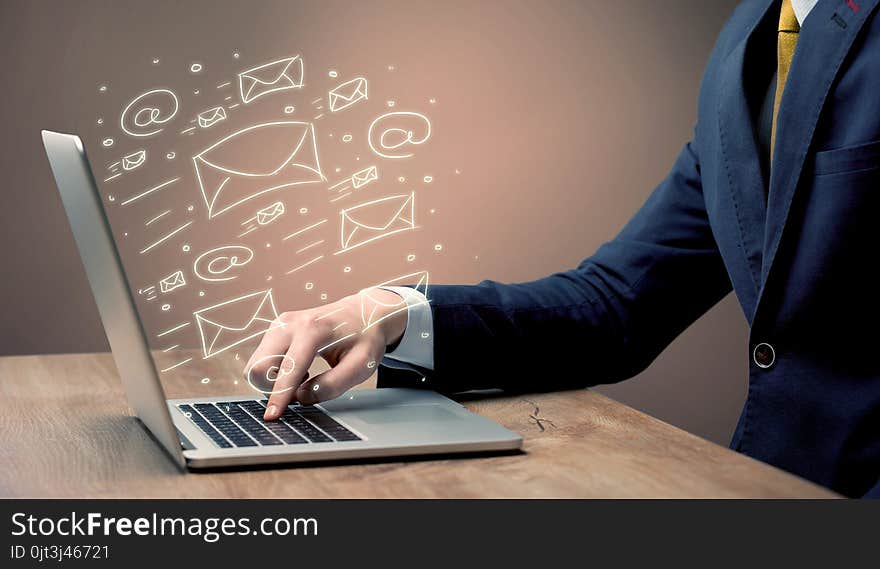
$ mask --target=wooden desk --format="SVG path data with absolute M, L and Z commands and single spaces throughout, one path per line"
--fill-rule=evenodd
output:
M 488 457 L 256 470 L 183 475 L 134 418 L 130 418 L 110 354 L 0 357 L 0 495 L 7 497 L 202 497 L 368 498 L 583 497 L 774 497 L 828 498 L 837 496 L 827 490 L 692 435 L 589 390 L 472 400 L 465 403 L 469 408 L 525 436 L 524 454 Z M 169 398 L 209 394 L 199 378 L 208 371 L 219 377 L 220 370 L 185 366 L 186 371 L 164 383 Z M 550 420 L 543 431 L 528 417 L 539 407 L 539 416 Z M 235 389 L 249 393 L 242 380 Z M 207 360 L 200 365 L 226 365 Z

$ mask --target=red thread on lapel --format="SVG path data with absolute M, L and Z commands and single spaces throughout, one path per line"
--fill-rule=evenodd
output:
M 855 13 L 859 11 L 859 5 L 854 1 L 856 0 L 846 0 L 846 3 L 849 8 Z

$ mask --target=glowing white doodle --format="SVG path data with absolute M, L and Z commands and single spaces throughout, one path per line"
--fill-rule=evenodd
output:
M 271 289 L 235 298 L 197 311 L 193 313 L 200 335 L 204 360 L 264 334 L 265 332 L 285 326 L 280 320 L 274 301 Z M 243 309 L 248 317 L 242 318 L 240 313 Z
M 167 180 L 153 187 L 122 202 L 121 205 L 125 206 L 135 201 L 152 193 L 163 189 L 175 183 L 181 179 L 178 177 L 171 179 Z
M 415 230 L 416 226 L 414 221 L 415 201 L 415 193 L 407 195 L 396 195 L 378 199 L 341 211 L 341 250 L 334 253 L 336 255 L 377 240 L 405 231 Z
M 350 107 L 360 101 L 368 99 L 368 87 L 367 80 L 361 76 L 341 84 L 328 92 L 329 107 L 331 112 L 338 112 Z
M 323 219 L 313 224 L 301 229 L 282 238 L 282 242 L 302 234 L 310 230 L 318 227 L 322 225 L 328 221 L 327 219 Z
M 169 122 L 176 116 L 179 106 L 177 96 L 171 91 L 167 89 L 155 89 L 140 95 L 131 101 L 123 110 L 120 117 L 120 126 L 124 133 L 136 137 L 148 137 L 162 132 L 164 127 L 154 125 L 163 125 Z
M 124 171 L 131 171 L 143 165 L 146 161 L 147 154 L 146 150 L 142 149 L 125 156 L 121 160 L 121 165 Z
M 413 153 L 395 154 L 388 153 L 407 145 L 421 145 L 428 141 L 431 135 L 431 123 L 425 115 L 416 112 L 398 111 L 385 114 L 378 117 L 371 123 L 368 129 L 368 142 L 371 150 L 379 156 L 392 159 L 399 159 L 413 157 Z M 414 130 L 398 126 L 413 121 L 404 117 L 415 117 L 421 125 L 424 131 L 421 135 L 416 135 Z M 379 123 L 391 122 L 394 126 L 383 128 Z
M 298 266 L 286 272 L 286 274 L 291 274 L 311 265 L 315 263 L 324 258 L 324 254 L 314 258 L 309 261 Z
M 102 139 L 102 145 L 105 147 L 109 147 L 113 146 L 114 142 L 113 138 L 108 138 Z
M 182 270 L 178 270 L 164 278 L 160 280 L 159 284 L 161 293 L 166 294 L 184 286 L 187 284 Z
M 193 272 L 199 279 L 209 282 L 225 282 L 235 279 L 238 275 L 225 276 L 230 270 L 247 265 L 254 257 L 253 251 L 248 247 L 237 245 L 230 245 L 212 249 L 203 253 L 197 257 L 193 265 Z
M 190 221 L 175 229 L 158 240 L 145 248 L 138 253 L 143 254 L 159 245 L 190 226 L 194 222 Z
M 190 68 L 190 72 L 193 73 L 198 73 L 202 71 L 203 67 L 202 63 L 195 62 L 191 64 Z
M 381 287 L 411 285 L 415 283 L 415 290 L 422 293 L 422 298 L 427 298 L 429 283 L 429 274 L 426 270 L 400 276 L 378 284 L 372 287 L 361 290 L 359 294 L 362 322 L 365 331 L 392 316 L 408 309 L 407 300 L 401 297 L 390 303 L 384 300 L 385 296 L 376 294 L 376 290 Z M 409 300 L 425 306 L 429 301 Z
M 225 109 L 222 107 L 216 107 L 202 112 L 197 115 L 197 119 L 199 127 L 204 128 L 208 128 L 222 121 L 227 119 L 227 114 Z
M 192 356 L 182 361 L 170 366 L 160 370 L 160 374 L 165 372 L 170 371 L 187 363 L 193 360 Z
M 251 126 L 227 136 L 193 157 L 198 184 L 208 209 L 208 215 L 210 219 L 264 193 L 297 185 L 325 181 L 318 157 L 314 126 L 310 123 L 294 121 L 282 121 Z M 235 164 L 243 156 L 252 155 L 252 148 L 261 148 L 259 163 Z
M 304 70 L 302 58 L 298 55 L 293 57 L 278 60 L 249 69 L 238 74 L 239 86 L 239 91 L 242 103 L 247 104 L 263 96 L 280 91 L 303 88 Z
M 255 390 L 266 395 L 270 395 L 273 393 L 283 393 L 296 387 L 292 385 L 284 389 L 274 390 L 274 385 L 278 379 L 290 374 L 295 370 L 295 361 L 285 354 L 264 356 L 253 361 L 246 369 L 245 374 L 248 384 Z M 264 374 L 260 374 L 254 375 L 253 370 L 259 364 L 270 360 L 274 364 L 269 366 Z
M 351 179 L 352 187 L 355 189 L 359 189 L 374 181 L 378 180 L 378 171 L 376 166 L 370 166 L 360 171 L 352 174 Z
M 157 337 L 162 337 L 166 335 L 177 331 L 181 329 L 190 325 L 190 322 L 185 322 L 171 328 L 157 334 Z
M 258 225 L 263 226 L 270 224 L 286 212 L 283 202 L 278 201 L 267 207 L 259 210 L 254 218 Z
M 324 243 L 326 241 L 322 239 L 309 244 L 303 247 L 296 251 L 296 255 L 306 251 L 307 250 Z

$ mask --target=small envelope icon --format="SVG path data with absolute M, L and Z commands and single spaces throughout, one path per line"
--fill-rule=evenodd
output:
M 200 334 L 204 360 L 241 344 L 270 330 L 283 327 L 284 323 L 279 320 L 271 289 L 229 300 L 194 312 L 194 316 Z
M 398 302 L 390 303 L 384 302 L 370 294 L 377 288 L 391 286 L 411 286 L 424 295 L 426 299 L 420 303 L 427 304 L 429 273 L 425 270 L 397 277 L 361 291 L 360 298 L 362 322 L 364 331 L 391 316 L 407 309 L 407 301 L 401 297 Z
M 282 121 L 255 125 L 231 134 L 193 157 L 198 184 L 207 206 L 210 219 L 244 202 L 267 192 L 301 184 L 326 181 L 319 164 L 314 126 L 310 123 L 291 121 Z
M 368 184 L 369 183 L 378 179 L 378 172 L 376 166 L 371 166 L 353 174 L 351 178 L 351 182 L 354 189 L 358 189 Z
M 160 280 L 160 289 L 161 293 L 166 294 L 187 284 L 182 271 L 179 270 Z
M 144 164 L 146 160 L 146 151 L 142 149 L 129 155 L 123 157 L 121 163 L 123 170 L 128 171 L 132 170 Z
M 226 119 L 227 115 L 226 110 L 221 106 L 204 111 L 197 116 L 198 124 L 201 128 L 207 128 L 213 126 L 213 125 Z
M 330 112 L 337 112 L 347 108 L 362 100 L 368 100 L 367 81 L 365 78 L 359 77 L 342 84 L 328 92 Z
M 239 87 L 242 104 L 247 104 L 265 95 L 284 90 L 302 88 L 304 74 L 303 61 L 299 55 L 265 64 L 239 73 Z
M 284 204 L 281 202 L 276 202 L 267 207 L 257 211 L 256 220 L 260 226 L 267 225 L 282 215 L 285 211 Z
M 341 243 L 342 249 L 339 253 L 400 232 L 415 229 L 414 216 L 414 193 L 407 195 L 390 196 L 355 206 L 340 212 L 341 218 Z

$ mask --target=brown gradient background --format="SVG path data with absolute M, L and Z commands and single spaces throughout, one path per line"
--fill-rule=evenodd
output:
M 271 286 L 281 311 L 319 304 L 322 291 L 331 300 L 399 274 L 428 269 L 434 283 L 472 283 L 480 280 L 525 281 L 572 267 L 614 235 L 664 175 L 692 131 L 700 75 L 715 37 L 736 2 L 691 0 L 623 2 L 479 2 L 105 1 L 61 2 L 4 0 L 0 5 L 0 45 L 3 55 L 1 235 L 0 354 L 105 351 L 107 343 L 38 137 L 40 128 L 79 133 L 98 177 L 121 155 L 146 147 L 151 160 L 142 168 L 100 187 L 119 199 L 107 207 L 133 287 L 145 286 L 181 267 L 191 284 L 167 297 L 174 308 L 162 313 L 159 300 L 140 306 L 148 330 L 154 332 L 188 319 L 193 309 Z M 209 222 L 188 158 L 233 130 L 264 120 L 309 120 L 318 113 L 308 103 L 339 82 L 360 75 L 370 80 L 370 102 L 316 121 L 322 165 L 330 183 L 375 162 L 382 180 L 335 204 L 327 203 L 326 184 L 272 192 Z M 643 375 L 623 384 L 598 390 L 698 434 L 726 444 L 747 388 L 746 325 L 735 299 L 729 297 L 682 335 Z M 301 53 L 307 66 L 305 91 L 271 95 L 231 114 L 227 122 L 189 137 L 177 135 L 195 113 L 223 102 L 214 86 L 259 63 Z M 419 229 L 338 256 L 338 209 L 386 195 L 415 191 Z M 217 285 L 199 284 L 191 275 L 191 262 L 201 250 L 232 242 L 239 224 L 257 209 L 281 199 L 288 211 L 280 220 L 241 240 L 254 248 L 258 257 L 238 281 Z M 434 136 L 407 161 L 380 160 L 371 154 L 364 139 L 370 119 L 387 110 L 387 100 L 395 100 L 395 110 L 420 110 L 431 118 Z M 170 87 L 181 94 L 181 112 L 163 134 L 140 143 L 117 129 L 120 108 L 135 95 L 154 87 Z M 325 259 L 307 270 L 284 278 L 284 271 L 308 259 L 279 237 L 327 216 Z M 170 229 L 191 218 L 196 223 L 179 237 L 141 257 L 136 252 L 160 233 L 143 228 L 143 221 L 168 208 L 175 208 L 159 226 Z M 180 174 L 183 180 L 172 188 L 123 209 L 117 203 L 157 182 Z M 198 340 L 191 328 L 176 341 L 191 346 Z M 205 65 L 199 76 L 187 72 L 194 60 Z M 108 135 L 117 141 L 109 150 L 99 144 Z M 178 154 L 172 162 L 162 157 L 170 149 Z M 297 108 L 291 116 L 281 110 L 290 103 Z M 354 136 L 350 144 L 340 142 L 346 132 Z

